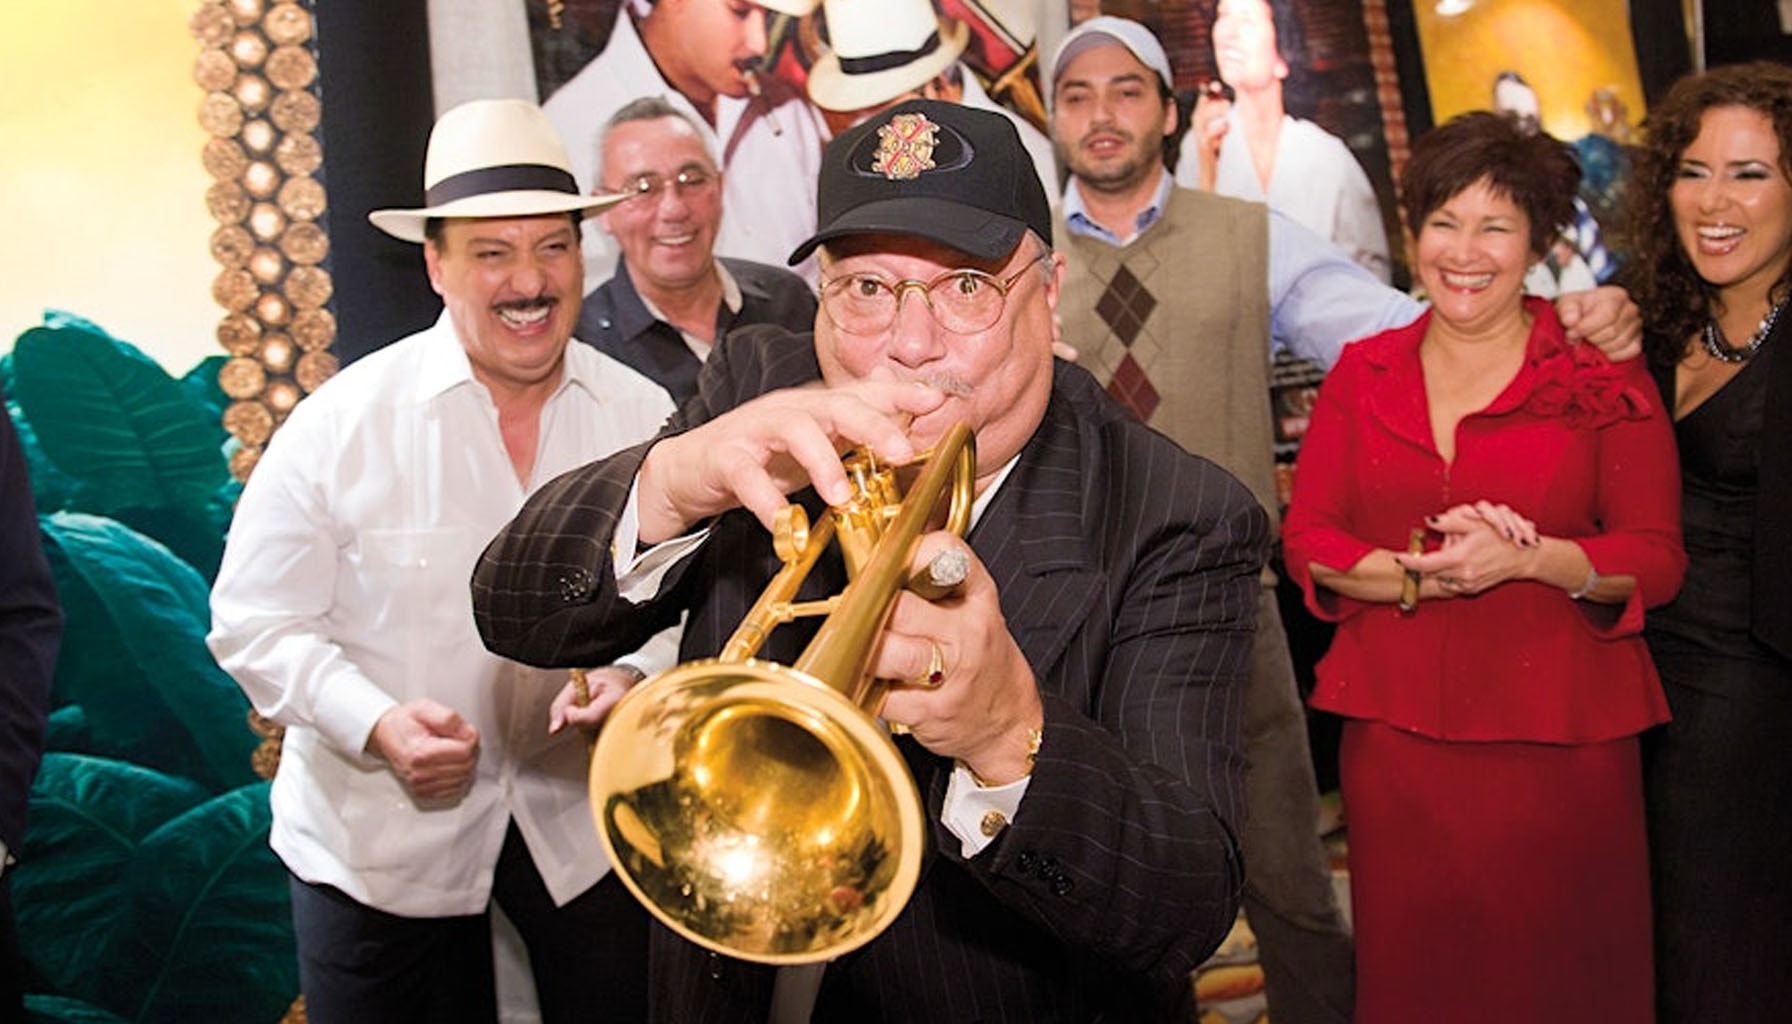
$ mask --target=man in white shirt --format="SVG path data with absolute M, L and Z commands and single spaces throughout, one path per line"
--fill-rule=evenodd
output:
M 813 186 L 827 132 L 819 114 L 793 86 L 756 67 L 767 56 L 766 11 L 803 16 L 816 5 L 813 0 L 657 0 L 622 4 L 604 50 L 544 101 L 543 108 L 567 144 L 579 189 L 594 192 L 601 129 L 618 109 L 641 96 L 662 95 L 712 135 L 704 141 L 720 155 L 725 173 L 725 213 L 715 251 L 719 254 L 775 265 L 814 229 L 816 219 Z M 614 240 L 600 231 L 585 232 L 585 292 L 612 277 L 619 251 Z M 814 280 L 812 261 L 798 269 L 807 279 Z
M 567 675 L 524 668 L 486 653 L 474 628 L 465 583 L 482 546 L 540 484 L 569 468 L 650 435 L 672 408 L 662 389 L 587 345 L 569 345 L 581 298 L 580 217 L 617 201 L 577 189 L 560 139 L 534 103 L 482 99 L 446 112 L 432 133 L 424 173 L 425 207 L 370 213 L 377 227 L 423 246 L 430 281 L 446 307 L 437 324 L 356 361 L 299 405 L 279 430 L 242 493 L 213 595 L 211 649 L 263 714 L 287 727 L 272 796 L 271 845 L 289 869 L 302 988 L 312 1022 L 491 1021 L 497 1017 L 489 909 L 498 903 L 528 945 L 543 1021 L 639 1020 L 644 1013 L 646 917 L 613 876 L 595 838 L 586 790 L 586 748 L 577 731 L 549 735 L 550 708 Z M 618 667 L 592 673 L 599 704 L 615 701 L 636 676 Z

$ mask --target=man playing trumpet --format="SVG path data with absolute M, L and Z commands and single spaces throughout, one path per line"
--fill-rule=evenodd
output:
M 1048 201 L 1012 126 L 999 115 L 922 99 L 887 110 L 830 143 L 819 183 L 820 230 L 791 256 L 820 255 L 821 305 L 812 336 L 756 327 L 737 334 L 706 363 L 697 392 L 656 440 L 571 472 L 538 492 L 485 552 L 472 580 L 477 624 L 492 651 L 540 665 L 604 664 L 688 612 L 681 655 L 688 660 L 717 653 L 778 566 L 768 529 L 786 504 L 844 504 L 852 495 L 839 453 L 861 445 L 889 463 L 905 464 L 962 421 L 975 431 L 975 502 L 968 534 L 925 533 L 909 555 L 909 572 L 922 572 L 947 548 L 968 555 L 965 582 L 939 601 L 896 595 L 869 667 L 889 691 L 877 714 L 907 728 L 899 743 L 929 817 L 919 884 L 908 907 L 883 933 L 826 965 L 811 1019 L 1043 1021 L 1162 1019 L 1187 990 L 1187 976 L 1231 927 L 1242 877 L 1235 840 L 1243 803 L 1238 721 L 1269 521 L 1233 478 L 1133 421 L 1084 371 L 1051 355 L 1062 259 L 1052 251 Z M 773 1001 L 774 969 L 708 953 L 666 929 L 655 929 L 651 986 L 655 1020 L 765 1020 Z M 807 638 L 800 622 L 771 634 L 759 657 L 786 664 Z M 838 592 L 845 572 L 830 554 L 815 567 L 800 597 Z

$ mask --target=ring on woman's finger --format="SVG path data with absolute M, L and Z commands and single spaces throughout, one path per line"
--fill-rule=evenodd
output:
M 936 641 L 929 640 L 930 654 L 927 671 L 911 680 L 913 685 L 930 689 L 936 689 L 943 683 L 947 670 L 942 649 Z

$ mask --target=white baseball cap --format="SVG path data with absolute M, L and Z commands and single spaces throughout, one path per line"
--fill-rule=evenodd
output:
M 1087 50 L 1106 45 L 1118 45 L 1124 47 L 1141 63 L 1155 72 L 1166 90 L 1173 87 L 1173 76 L 1169 61 L 1159 41 L 1151 31 L 1140 23 L 1124 18 L 1104 15 L 1085 20 L 1065 35 L 1052 59 L 1050 81 L 1054 86 L 1061 71 L 1071 60 Z

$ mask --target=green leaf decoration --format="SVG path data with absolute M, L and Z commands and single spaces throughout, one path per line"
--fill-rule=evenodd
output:
M 76 999 L 54 995 L 33 994 L 25 996 L 26 1024 L 130 1024 L 126 1019 Z
M 129 507 L 112 510 L 109 517 L 166 546 L 172 553 L 198 572 L 208 586 L 215 581 L 223 550 L 230 514 L 229 507 L 215 499 L 202 506 Z
M 194 780 L 216 793 L 255 781 L 250 758 L 258 740 L 245 723 L 250 703 L 233 681 L 217 664 L 203 642 L 210 620 L 206 580 L 166 548 L 114 520 L 78 513 L 59 513 L 39 519 L 65 615 L 65 635 L 55 675 L 55 700 L 81 706 L 93 748 L 107 755 Z
M 216 414 L 194 400 L 153 359 L 88 322 L 69 315 L 46 315 L 49 326 L 30 329 L 20 336 L 13 351 L 15 397 L 33 427 L 46 455 L 59 469 L 94 488 L 88 495 L 107 504 L 85 506 L 91 511 L 108 512 L 115 508 L 169 504 L 202 506 L 227 478 Z
M 42 314 L 44 327 L 58 330 L 65 329 L 80 330 L 100 334 L 108 333 L 95 322 L 70 311 L 46 307 Z
M 127 1012 L 134 1000 L 120 1000 L 113 970 L 121 935 L 134 929 L 128 898 L 130 870 L 144 843 L 163 824 L 202 804 L 208 795 L 196 784 L 118 760 L 49 752 L 45 756 L 31 792 L 29 825 L 19 863 L 8 875 L 24 951 L 34 974 L 48 981 L 53 992 Z
M 216 797 L 161 826 L 145 840 L 129 875 L 132 927 L 121 949 L 128 976 L 143 977 L 142 1004 L 133 1018 L 145 1024 L 205 1022 L 265 1022 L 278 1020 L 299 991 L 286 870 L 267 845 L 271 816 L 268 804 L 269 783 L 261 782 Z
M 228 359 L 222 354 L 204 358 L 179 379 L 179 383 L 184 393 L 202 409 L 209 420 L 217 426 L 217 435 L 221 444 L 227 435 L 222 425 L 222 414 L 231 401 L 218 384 L 219 371 Z
M 46 513 L 73 507 L 84 489 L 82 484 L 57 468 L 44 452 L 30 423 L 16 403 L 9 399 L 6 404 L 7 412 L 13 420 L 25 458 L 37 511 Z
M 92 738 L 83 707 L 77 704 L 67 704 L 52 711 L 48 718 L 45 746 L 45 750 L 71 753 L 92 753 Z

